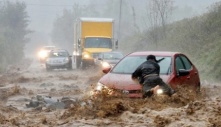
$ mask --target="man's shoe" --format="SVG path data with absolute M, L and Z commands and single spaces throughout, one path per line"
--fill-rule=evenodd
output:
M 152 90 L 148 90 L 144 92 L 143 97 L 143 98 L 150 97 L 153 95 L 153 91 Z
M 176 94 L 175 90 L 172 89 L 172 91 L 171 89 L 168 95 L 171 97 L 175 92 Z

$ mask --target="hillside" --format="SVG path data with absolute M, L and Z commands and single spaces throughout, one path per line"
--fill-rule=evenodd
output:
M 156 39 L 151 38 L 153 31 L 148 31 L 141 34 L 137 34 L 132 36 L 126 40 L 131 42 L 125 49 L 130 50 L 158 50 L 175 51 L 182 52 L 188 55 L 197 67 L 199 69 L 201 78 L 202 80 L 219 81 L 221 80 L 220 76 L 221 72 L 221 56 L 220 58 L 221 52 L 221 5 L 216 5 L 211 8 L 209 12 L 197 17 L 190 18 L 175 22 L 171 24 L 167 25 L 167 30 L 165 34 L 163 34 L 161 28 L 158 28 L 157 32 L 158 35 Z M 133 46 L 133 49 L 129 48 Z

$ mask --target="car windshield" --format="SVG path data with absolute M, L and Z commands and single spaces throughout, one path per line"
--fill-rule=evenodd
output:
M 112 46 L 111 39 L 109 38 L 86 38 L 85 41 L 85 48 L 112 48 Z
M 137 67 L 143 63 L 145 60 L 146 62 L 146 56 L 128 56 L 123 59 L 115 66 L 111 72 L 114 73 L 127 74 L 131 74 L 135 71 Z M 160 67 L 160 74 L 164 75 L 172 73 L 171 72 L 171 57 L 157 57 L 156 55 L 156 59 L 159 60 L 163 58 L 163 60 L 158 63 Z
M 66 52 L 51 52 L 49 56 L 50 57 L 67 57 L 68 55 L 68 53 Z
M 119 53 L 104 53 L 103 55 L 103 59 L 110 60 L 115 59 L 119 59 L 123 58 L 123 54 Z

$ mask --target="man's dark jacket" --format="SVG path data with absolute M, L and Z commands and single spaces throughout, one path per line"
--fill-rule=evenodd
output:
M 143 84 L 145 77 L 146 76 L 150 75 L 155 74 L 159 76 L 160 71 L 160 67 L 157 63 L 150 60 L 148 60 L 146 61 L 139 66 L 135 71 L 136 72 L 132 73 L 132 77 L 135 78 L 139 78 L 140 84 Z

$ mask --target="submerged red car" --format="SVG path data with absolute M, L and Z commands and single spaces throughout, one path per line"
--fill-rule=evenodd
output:
M 135 82 L 131 79 L 131 75 L 135 70 L 138 66 L 146 60 L 147 55 L 155 55 L 157 60 L 162 59 L 159 63 L 160 67 L 160 77 L 168 84 L 174 89 L 176 89 L 177 85 L 189 85 L 194 86 L 195 90 L 200 90 L 200 82 L 199 73 L 196 67 L 195 66 L 189 59 L 185 54 L 178 52 L 172 52 L 150 51 L 143 51 L 141 52 L 134 52 L 127 55 L 123 58 L 122 57 L 121 61 L 112 68 L 110 67 L 103 69 L 103 72 L 106 73 L 98 82 L 96 87 L 95 88 L 96 91 L 101 90 L 101 88 L 104 88 L 109 90 L 109 92 L 116 91 L 120 91 L 125 94 L 129 97 L 142 97 L 141 89 L 141 85 Z

